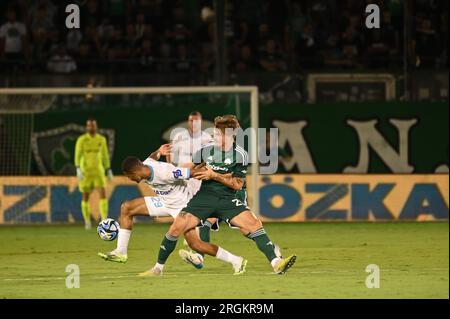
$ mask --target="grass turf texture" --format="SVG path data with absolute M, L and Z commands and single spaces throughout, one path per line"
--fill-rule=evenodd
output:
M 449 223 L 395 223 L 302 223 L 266 224 L 266 229 L 271 239 L 282 247 L 284 255 L 296 253 L 298 257 L 296 265 L 284 276 L 273 275 L 266 259 L 256 248 L 254 243 L 222 224 L 220 232 L 212 234 L 212 241 L 235 253 L 246 257 L 249 261 L 246 274 L 242 276 L 232 276 L 232 267 L 207 256 L 204 270 L 197 270 L 181 261 L 177 252 L 183 245 L 183 240 L 179 240 L 177 249 L 167 263 L 164 278 L 137 278 L 136 274 L 151 267 L 155 262 L 159 245 L 168 228 L 167 224 L 136 224 L 131 238 L 128 264 L 119 264 L 102 261 L 96 254 L 100 251 L 106 252 L 115 248 L 116 242 L 105 242 L 98 237 L 95 230 L 85 231 L 81 225 L 63 226 L 0 226 L 0 298 L 449 298 Z M 377 289 L 367 289 L 365 283 L 367 274 L 364 270 L 368 264 L 377 264 L 381 270 L 381 287 Z M 77 264 L 80 268 L 80 289 L 67 289 L 65 285 L 67 264 Z

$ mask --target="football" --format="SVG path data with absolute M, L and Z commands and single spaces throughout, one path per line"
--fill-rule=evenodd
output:
M 97 232 L 99 236 L 102 240 L 109 241 L 115 240 L 117 238 L 120 227 L 118 222 L 111 218 L 107 218 L 107 219 L 102 220 L 99 224 L 97 228 Z

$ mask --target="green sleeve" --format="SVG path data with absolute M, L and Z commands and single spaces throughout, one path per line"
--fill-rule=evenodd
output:
M 108 151 L 107 142 L 106 138 L 103 138 L 102 141 L 102 147 L 101 151 L 103 166 L 105 169 L 109 169 L 110 167 L 110 160 Z
M 247 155 L 245 152 L 244 158 L 241 154 L 237 155 L 237 162 L 234 168 L 232 173 L 233 175 L 233 177 L 244 178 L 246 177 L 248 166 Z
M 232 175 L 234 176 L 232 177 L 244 178 L 246 177 L 247 171 L 247 165 L 237 164 L 239 165 L 236 165 Z
M 81 136 L 77 139 L 75 149 L 75 166 L 78 167 L 80 166 L 82 155 L 83 157 L 83 147 L 82 138 Z

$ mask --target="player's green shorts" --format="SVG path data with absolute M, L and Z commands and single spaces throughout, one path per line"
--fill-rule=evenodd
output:
M 244 202 L 233 196 L 218 196 L 216 193 L 204 191 L 199 191 L 188 203 L 186 207 L 181 210 L 187 212 L 197 217 L 202 221 L 206 221 L 207 218 L 214 217 L 227 221 L 229 221 L 241 213 L 247 210 L 250 210 Z
M 85 175 L 81 181 L 79 183 L 79 188 L 80 192 L 84 193 L 88 193 L 92 192 L 95 188 L 104 188 L 106 185 L 106 179 L 104 174 L 100 175 L 101 174 L 97 175 Z

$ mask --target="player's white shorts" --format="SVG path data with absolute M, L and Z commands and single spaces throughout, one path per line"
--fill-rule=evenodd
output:
M 184 206 L 176 209 L 172 208 L 167 208 L 164 204 L 160 197 L 156 196 L 145 196 L 144 198 L 148 211 L 149 215 L 152 217 L 171 217 L 176 218 L 177 216 Z

